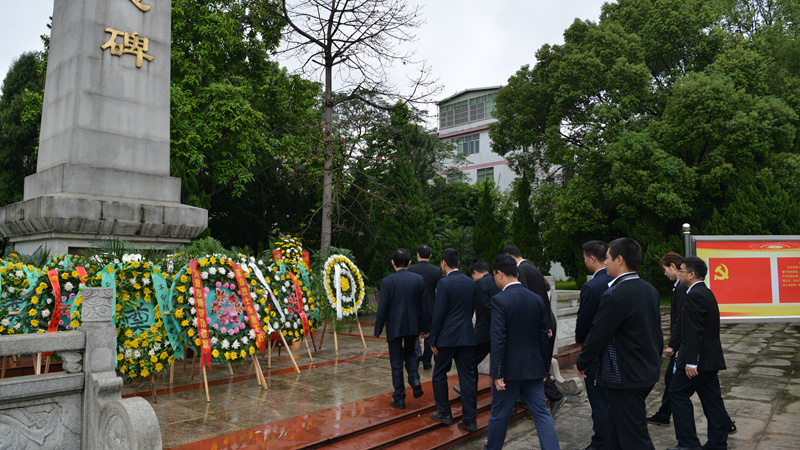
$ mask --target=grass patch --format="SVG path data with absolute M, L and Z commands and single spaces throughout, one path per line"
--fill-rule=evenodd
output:
M 555 286 L 557 290 L 579 290 L 579 289 L 575 280 L 571 279 L 569 280 L 561 281 L 557 281 L 555 282 Z

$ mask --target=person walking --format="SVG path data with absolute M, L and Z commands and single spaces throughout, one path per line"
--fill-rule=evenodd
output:
M 636 271 L 642 262 L 642 250 L 638 242 L 630 238 L 619 238 L 609 243 L 606 261 L 607 274 L 613 278 L 602 298 L 594 320 L 576 362 L 576 370 L 581 377 L 586 378 L 585 372 L 596 358 L 600 357 L 597 379 L 603 382 L 608 392 L 608 406 L 604 424 L 606 449 L 655 449 L 647 428 L 645 399 L 659 378 L 663 345 L 663 337 L 661 329 L 660 297 L 656 289 L 639 277 Z
M 432 383 L 437 411 L 431 414 L 431 418 L 448 425 L 454 423 L 449 400 L 447 376 L 455 359 L 461 393 L 463 419 L 457 426 L 472 432 L 477 430 L 477 379 L 471 367 L 476 338 L 472 322 L 475 283 L 458 269 L 460 253 L 453 249 L 447 249 L 442 252 L 440 264 L 445 276 L 437 283 L 436 302 L 429 339 L 435 362 L 432 378 Z
M 403 378 L 403 366 L 407 370 L 409 384 L 413 389 L 414 398 L 422 397 L 423 392 L 418 371 L 414 346 L 420 335 L 425 336 L 428 330 L 427 321 L 424 314 L 426 308 L 425 285 L 422 277 L 407 270 L 410 260 L 410 254 L 406 249 L 400 248 L 395 251 L 392 258 L 394 273 L 384 278 L 381 283 L 378 308 L 374 331 L 374 336 L 379 338 L 385 325 L 394 391 L 390 405 L 399 409 L 405 409 L 405 386 Z
M 540 445 L 543 450 L 560 449 L 557 434 L 552 415 L 548 412 L 545 401 L 543 381 L 548 373 L 546 368 L 548 348 L 546 307 L 540 296 L 523 287 L 519 281 L 516 261 L 510 255 L 502 254 L 493 259 L 494 279 L 501 292 L 491 298 L 491 357 L 490 374 L 492 378 L 492 406 L 488 424 L 486 450 L 502 449 L 504 443 L 511 414 L 515 407 L 517 396 L 521 394 L 533 418 Z

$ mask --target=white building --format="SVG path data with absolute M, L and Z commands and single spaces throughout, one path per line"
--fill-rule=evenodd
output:
M 466 174 L 471 184 L 487 179 L 493 180 L 501 190 L 507 190 L 516 176 L 505 159 L 491 151 L 491 140 L 488 133 L 489 124 L 497 121 L 492 115 L 494 108 L 494 97 L 501 86 L 467 89 L 438 102 L 439 112 L 439 139 L 443 141 L 455 140 L 458 145 L 458 152 L 467 156 L 469 164 L 458 169 Z

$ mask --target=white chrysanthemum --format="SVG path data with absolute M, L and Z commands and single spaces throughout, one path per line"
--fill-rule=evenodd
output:
M 255 330 L 251 329 L 250 328 L 249 333 L 251 339 L 255 339 L 256 335 L 256 334 Z
M 238 350 L 240 346 L 240 344 L 238 340 L 235 340 L 232 346 L 233 349 L 237 349 Z
M 134 358 L 137 359 L 141 358 L 141 352 L 138 350 L 134 350 L 133 355 Z
M 5 318 L 0 321 L 0 325 L 5 326 L 3 327 L 8 327 L 10 324 L 10 320 L 7 318 Z
M 130 359 L 132 357 L 133 353 L 130 349 L 126 349 L 124 355 L 126 359 Z
M 189 304 L 193 306 L 195 305 L 195 299 L 194 297 L 190 297 L 188 301 Z
M 197 319 L 196 317 L 192 319 L 192 323 L 193 327 L 197 328 Z
M 150 278 L 148 277 L 146 277 L 142 279 L 142 284 L 146 286 L 149 285 L 150 285 Z
M 71 292 L 74 288 L 74 285 L 70 282 L 68 282 L 64 284 L 64 288 L 67 292 Z
M 188 292 L 189 295 L 193 295 L 194 291 L 193 287 L 189 287 Z
M 14 326 L 13 328 L 16 330 L 17 330 L 21 327 L 21 323 L 19 322 L 17 322 Z
M 209 273 L 207 272 L 202 272 L 201 275 L 201 277 L 203 280 L 207 280 L 209 276 Z
M 221 267 L 218 270 L 219 274 L 221 275 L 225 275 L 226 273 L 226 269 Z
M 235 273 L 233 271 L 229 271 L 227 274 L 227 277 L 230 279 L 234 279 L 235 277 Z
M 156 349 L 151 349 L 148 353 L 148 355 L 152 357 L 153 356 L 155 356 L 156 351 L 154 350 Z
M 50 316 L 50 311 L 48 309 L 44 309 L 42 312 L 42 317 L 44 317 L 45 318 Z
M 8 286 L 7 289 L 8 293 L 13 293 L 15 292 L 15 288 L 12 286 Z
M 307 304 L 305 306 L 304 304 L 304 309 L 305 311 L 309 311 L 309 308 Z
M 191 313 L 192 315 L 196 315 L 196 308 L 192 307 L 194 308 L 191 308 Z
M 211 341 L 212 346 L 217 344 L 218 342 L 218 338 L 214 336 L 215 337 L 212 337 L 210 341 Z
M 157 351 L 161 350 L 161 344 L 158 342 L 157 341 L 154 345 L 153 350 L 157 352 Z
M 211 267 L 208 269 L 208 273 L 211 275 L 216 275 L 217 273 L 217 269 L 215 267 Z
M 48 305 L 52 303 L 53 301 L 53 299 L 51 298 L 47 298 L 46 300 L 46 304 L 48 304 Z
M 24 276 L 24 274 L 22 270 L 16 270 L 15 272 L 15 276 L 20 278 Z
M 223 340 L 221 346 L 222 349 L 228 349 L 230 346 L 229 342 L 227 340 Z

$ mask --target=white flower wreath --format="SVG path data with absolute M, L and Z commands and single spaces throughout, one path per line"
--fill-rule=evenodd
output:
M 329 257 L 326 261 L 323 270 L 324 285 L 326 296 L 331 306 L 336 312 L 338 321 L 345 316 L 355 315 L 362 304 L 365 293 L 363 279 L 359 270 L 347 257 L 337 254 Z

